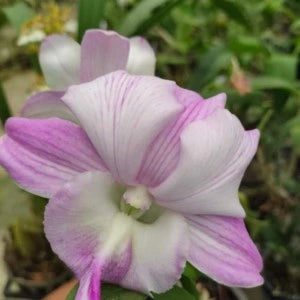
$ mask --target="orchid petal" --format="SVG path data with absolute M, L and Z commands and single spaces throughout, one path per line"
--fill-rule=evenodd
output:
M 129 270 L 124 278 L 120 283 L 124 287 L 142 292 L 148 294 L 151 292 L 160 293 L 164 292 L 172 287 L 180 278 L 186 262 L 186 254 L 188 250 L 187 227 L 183 217 L 172 212 L 166 212 L 152 224 L 145 224 L 138 222 L 135 223 L 132 243 L 132 252 L 133 252 L 131 265 Z
M 64 93 L 59 91 L 44 91 L 35 94 L 30 97 L 26 102 L 22 109 L 21 114 L 22 117 L 31 118 L 37 118 L 41 119 L 53 117 L 57 117 L 62 119 L 69 120 L 75 123 L 79 122 L 70 110 L 61 99 Z
M 141 37 L 134 37 L 130 39 L 130 47 L 128 60 L 127 64 L 126 69 L 130 74 L 141 75 L 154 75 L 155 71 L 155 67 L 156 59 L 155 54 L 153 50 L 148 41 Z
M 87 270 L 84 274 L 80 279 L 79 287 L 77 292 L 76 295 L 75 300 L 101 300 L 101 294 L 100 290 L 101 286 L 101 282 L 102 270 L 101 272 L 102 265 L 98 262 L 97 261 L 88 266 Z
M 245 170 L 256 152 L 259 136 L 258 130 L 249 131 L 245 131 L 237 118 L 227 111 L 223 109 L 219 109 L 204 120 L 200 120 L 192 123 L 185 129 L 181 135 L 181 150 L 179 163 L 173 173 L 160 185 L 150 190 L 150 192 L 161 205 L 182 212 L 194 214 L 211 214 L 244 217 L 244 211 L 239 202 L 238 195 L 238 188 Z
M 193 215 L 187 217 L 190 233 L 190 248 L 188 260 L 197 268 L 218 282 L 229 286 L 248 287 L 254 287 L 263 283 L 263 279 L 260 274 L 262 267 L 262 259 L 256 247 L 249 236 L 242 219 L 229 217 Z
M 45 213 L 45 231 L 54 251 L 74 271 L 80 282 L 79 299 L 93 299 L 99 295 L 100 279 L 106 282 L 117 283 L 124 287 L 148 293 L 164 291 L 171 287 L 179 278 L 184 267 L 186 258 L 188 241 L 187 227 L 184 217 L 170 212 L 162 215 L 152 224 L 142 223 L 119 211 L 118 201 L 123 193 L 113 192 L 115 185 L 112 178 L 108 174 L 97 172 L 86 172 L 75 177 L 72 181 L 65 184 L 50 200 Z M 163 233 L 164 241 L 160 240 Z
M 156 135 L 169 123 L 173 121 L 183 108 L 181 104 L 177 102 L 174 95 L 175 83 L 150 76 L 131 76 L 121 70 L 99 78 L 94 81 L 84 84 L 71 87 L 63 97 L 63 101 L 68 105 L 85 130 L 114 177 L 118 182 L 134 185 L 136 181 L 136 176 L 147 148 Z
M 46 38 L 42 43 L 39 55 L 39 59 L 41 67 L 47 83 L 49 87 L 58 90 L 63 90 L 70 85 L 80 83 L 80 76 L 79 72 L 80 66 L 80 45 L 71 38 L 67 36 L 61 35 L 51 35 Z
M 88 30 L 85 34 L 81 46 L 81 71 L 80 77 L 82 82 L 87 82 L 95 79 L 98 77 L 117 70 L 125 70 L 129 53 L 129 40 L 113 31 L 95 30 Z
M 110 231 L 113 220 L 119 211 L 116 202 L 111 200 L 114 184 L 113 180 L 108 174 L 97 172 L 87 172 L 74 177 L 72 181 L 64 184 L 61 188 L 50 200 L 45 211 L 45 221 L 44 221 L 46 237 L 50 241 L 53 251 L 73 270 L 80 282 L 80 287 L 76 299 L 99 299 L 100 280 L 103 276 L 102 268 L 105 262 L 111 258 L 100 248 L 110 236 Z M 127 249 L 129 241 L 127 238 L 124 249 L 122 243 L 114 248 L 116 254 L 121 253 L 124 260 L 121 266 L 113 271 L 114 275 L 123 278 L 129 267 L 130 261 L 130 254 Z M 93 279 L 99 280 L 95 285 Z
M 211 114 L 217 109 L 224 108 L 226 100 L 226 94 L 220 94 L 214 97 L 205 100 L 200 96 L 194 92 L 177 87 L 176 92 L 177 101 L 186 107 L 181 114 L 170 124 L 159 133 L 152 142 L 145 155 L 138 176 L 139 182 L 147 186 L 156 186 L 163 182 L 174 170 L 178 163 L 180 155 L 180 136 L 183 131 L 188 125 L 196 120 L 204 119 Z
M 0 139 L 0 163 L 20 186 L 26 190 L 44 197 L 50 197 L 64 182 L 69 180 L 78 173 L 96 169 L 105 170 L 104 165 L 83 130 L 79 127 L 71 122 L 58 119 L 36 120 L 21 118 L 11 118 L 6 123 L 6 135 Z

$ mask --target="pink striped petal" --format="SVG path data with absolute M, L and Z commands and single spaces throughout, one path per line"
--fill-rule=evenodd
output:
M 0 139 L 0 163 L 21 187 L 35 194 L 46 197 L 50 197 L 64 182 L 69 180 L 76 174 L 90 170 L 105 170 L 104 165 L 83 130 L 79 127 L 71 122 L 58 119 L 36 120 L 17 118 L 10 118 L 6 124 L 6 135 Z
M 102 299 L 100 290 L 101 286 L 101 274 L 102 276 L 101 268 L 101 264 L 96 261 L 90 265 L 85 273 L 80 279 L 79 287 L 77 292 L 76 295 L 75 300 L 100 300 Z
M 182 212 L 196 214 L 212 214 L 244 217 L 244 213 L 243 209 L 239 202 L 238 195 L 238 188 L 244 172 L 256 151 L 259 137 L 259 133 L 257 130 L 249 131 L 245 131 L 237 118 L 227 111 L 223 109 L 219 109 L 204 120 L 194 122 L 187 127 L 181 135 L 181 149 L 179 162 L 173 173 L 160 185 L 150 190 L 151 194 L 156 198 L 161 205 Z
M 97 172 L 87 172 L 77 176 L 71 181 L 65 184 L 50 200 L 46 208 L 44 225 L 46 235 L 53 249 L 66 264 L 73 270 L 80 282 L 80 288 L 76 299 L 84 300 L 87 299 L 99 299 L 100 289 L 100 280 L 106 279 L 107 281 L 114 282 L 122 279 L 127 272 L 131 262 L 130 241 L 129 236 L 126 237 L 126 230 L 122 233 L 122 227 L 127 229 L 126 216 L 124 215 L 124 223 L 117 234 L 122 234 L 123 241 L 117 240 L 114 244 L 113 237 L 113 222 L 118 213 L 119 209 L 116 202 L 118 198 L 114 199 L 112 196 L 114 185 L 113 179 L 108 174 Z M 111 240 L 113 245 L 108 245 Z M 114 262 L 119 259 L 118 263 Z
M 22 117 L 31 118 L 37 118 L 41 119 L 53 117 L 57 117 L 62 119 L 69 120 L 75 123 L 78 123 L 78 121 L 75 117 L 70 110 L 61 99 L 64 93 L 59 91 L 44 91 L 35 94 L 30 97 L 26 102 L 22 109 L 21 114 Z
M 155 54 L 153 50 L 148 41 L 141 37 L 134 37 L 130 39 L 130 46 L 129 55 L 127 63 L 126 69 L 130 74 L 141 75 L 154 75 L 156 59 Z
M 85 34 L 81 46 L 81 68 L 80 74 L 81 82 L 87 82 L 95 79 L 98 77 L 117 70 L 125 70 L 129 53 L 129 40 L 113 31 L 97 30 L 88 30 Z
M 248 287 L 252 287 L 260 285 L 264 282 L 260 274 L 262 267 L 262 259 L 256 247 L 249 236 L 242 219 L 238 218 L 215 216 L 195 216 L 187 216 L 190 232 L 190 247 L 188 260 L 197 268 L 218 282 L 229 286 Z
M 167 290 L 178 280 L 185 264 L 188 241 L 187 227 L 184 217 L 171 213 L 165 213 L 152 224 L 141 223 L 119 211 L 119 202 L 122 194 L 116 190 L 112 179 L 108 174 L 97 172 L 89 172 L 76 176 L 72 181 L 65 184 L 50 200 L 45 213 L 45 233 L 53 249 L 66 264 L 74 271 L 80 282 L 80 286 L 76 300 L 99 299 L 100 280 L 113 283 L 118 283 L 124 287 L 148 293 L 151 291 L 158 292 Z M 165 241 L 160 240 L 163 234 Z
M 226 94 L 220 94 L 206 100 L 194 92 L 177 87 L 176 92 L 176 97 L 178 102 L 184 105 L 185 108 L 178 118 L 161 131 L 152 142 L 145 155 L 140 169 L 138 175 L 139 182 L 147 186 L 156 186 L 163 182 L 174 170 L 178 163 L 180 155 L 180 136 L 184 129 L 191 123 L 196 120 L 204 119 L 211 114 L 218 108 L 224 108 L 226 100 Z
M 175 83 L 154 77 L 146 76 L 130 76 L 126 72 L 118 71 L 99 78 L 89 83 L 71 87 L 63 97 L 63 101 L 67 104 L 80 122 L 116 180 L 133 186 L 136 182 L 136 177 L 142 161 L 144 154 L 151 142 L 158 134 L 164 128 L 177 117 L 183 108 L 182 104 L 178 103 L 174 93 L 176 87 Z
M 80 76 L 79 72 L 80 64 L 80 45 L 71 38 L 67 36 L 61 35 L 49 35 L 43 42 L 40 49 L 39 58 L 40 64 L 48 86 L 56 90 L 63 90 L 70 85 L 76 84 L 80 82 Z

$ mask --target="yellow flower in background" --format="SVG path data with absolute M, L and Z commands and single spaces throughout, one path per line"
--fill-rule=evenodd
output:
M 71 35 L 75 33 L 77 29 L 77 25 L 76 21 L 72 17 L 72 11 L 70 7 L 63 6 L 62 7 L 54 3 L 49 3 L 42 6 L 42 11 L 33 18 L 24 23 L 21 30 L 17 43 L 18 46 L 25 46 L 29 52 L 38 52 L 40 42 L 48 35 L 55 33 L 66 33 Z

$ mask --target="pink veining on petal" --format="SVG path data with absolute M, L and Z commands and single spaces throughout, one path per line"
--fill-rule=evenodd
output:
M 175 169 L 167 179 L 157 187 L 150 188 L 149 191 L 160 205 L 176 211 L 194 214 L 204 214 L 223 215 L 240 217 L 244 217 L 245 213 L 238 199 L 238 189 L 244 172 L 254 155 L 256 151 L 260 133 L 256 130 L 248 132 L 244 130 L 239 120 L 225 109 L 219 109 L 204 120 L 199 120 L 191 124 L 185 129 L 181 135 L 180 144 L 181 146 L 180 159 Z
M 90 170 L 98 170 L 105 171 L 106 169 L 103 161 L 99 156 L 85 133 L 79 126 L 67 121 L 55 118 L 42 120 L 38 119 L 16 118 L 10 118 L 6 123 L 6 130 L 7 134 L 0 139 L 0 163 L 8 172 L 20 186 L 27 190 L 44 197 L 49 197 L 60 188 L 63 183 L 69 180 L 76 174 Z
M 102 267 L 103 273 L 103 281 L 111 283 L 118 283 L 122 281 L 122 280 L 126 275 L 131 265 L 132 259 L 132 243 L 130 242 L 129 244 L 122 253 L 122 254 L 115 258 L 113 257 L 109 257 L 109 259 L 104 262 Z
M 225 94 L 221 94 L 206 100 L 196 93 L 176 86 L 174 92 L 178 102 L 184 105 L 185 109 L 176 120 L 161 131 L 152 142 L 144 156 L 137 178 L 138 181 L 147 186 L 153 187 L 158 185 L 168 177 L 175 168 L 179 160 L 180 148 L 180 136 L 183 130 L 192 122 L 196 120 L 203 119 L 212 113 L 218 108 L 222 108 L 225 106 L 226 96 Z
M 262 259 L 256 247 L 250 237 L 241 218 L 236 218 L 219 216 L 215 216 L 187 215 L 186 218 L 190 228 L 190 246 L 189 261 L 200 270 L 218 282 L 231 286 L 249 287 L 256 286 L 263 283 L 263 280 L 259 273 L 262 271 Z
M 93 259 L 90 263 L 85 269 L 83 275 L 80 276 L 80 286 L 76 296 L 76 300 L 87 300 L 85 299 L 94 300 L 101 300 L 101 282 L 116 283 L 114 284 L 120 283 L 127 273 L 130 267 L 132 258 L 132 248 L 131 244 L 117 257 L 113 257 L 101 258 L 101 255 L 99 258 L 95 257 L 97 252 L 97 248 L 88 254 L 90 260 Z
M 44 224 L 46 236 L 50 242 L 53 250 L 68 266 L 76 275 L 80 282 L 80 288 L 76 299 L 99 299 L 100 290 L 100 280 L 113 283 L 118 283 L 124 278 L 130 267 L 132 259 L 132 247 L 130 239 L 124 241 L 124 246 L 121 242 L 120 250 L 113 247 L 108 251 L 104 251 L 103 246 L 110 237 L 111 222 L 119 212 L 117 205 L 111 200 L 111 194 L 114 182 L 108 173 L 98 172 L 86 172 L 73 177 L 73 179 L 63 185 L 59 191 L 50 199 L 45 211 L 45 219 Z
M 102 277 L 101 262 L 97 260 L 93 260 L 95 261 L 86 269 L 86 273 L 80 279 L 79 284 L 79 288 L 77 292 L 75 300 L 101 300 L 101 283 Z
M 110 172 L 119 183 L 130 185 L 136 185 L 136 178 L 146 151 L 153 138 L 175 119 L 177 118 L 184 108 L 182 104 L 178 102 L 174 95 L 173 89 L 176 83 L 151 76 L 133 76 L 123 71 L 119 71 L 100 77 L 95 80 L 78 86 L 72 86 L 62 98 L 80 122 L 81 125 L 87 133 L 98 152 L 105 162 Z

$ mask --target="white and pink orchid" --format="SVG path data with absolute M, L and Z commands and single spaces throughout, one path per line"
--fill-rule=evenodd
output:
M 45 212 L 45 232 L 53 249 L 59 256 L 75 273 L 80 283 L 77 300 L 100 299 L 100 282 L 110 282 L 148 294 L 164 292 L 173 286 L 180 277 L 187 261 L 218 282 L 230 286 L 251 287 L 262 284 L 263 280 L 259 273 L 262 268 L 262 260 L 244 225 L 245 214 L 238 198 L 238 188 L 245 170 L 256 151 L 259 138 L 258 130 L 245 131 L 239 120 L 225 109 L 225 93 L 206 100 L 194 92 L 180 88 L 174 82 L 147 75 L 131 75 L 124 71 L 116 71 L 106 75 L 108 69 L 97 75 L 104 75 L 94 79 L 96 74 L 84 67 L 82 81 L 95 80 L 71 86 L 59 99 L 68 112 L 69 120 L 58 118 L 32 119 L 26 118 L 10 118 L 6 124 L 6 134 L 0 140 L 0 163 L 23 189 L 50 199 Z M 84 61 L 94 71 L 94 66 L 87 62 L 95 53 L 95 65 L 98 52 L 94 49 Z
M 147 41 L 141 37 L 134 37 L 129 39 L 120 35 L 117 32 L 93 29 L 95 30 L 88 30 L 83 37 L 81 46 L 71 38 L 65 35 L 50 35 L 42 43 L 39 55 L 39 60 L 47 85 L 52 89 L 37 93 L 30 97 L 25 104 L 21 112 L 22 117 L 35 118 L 45 118 L 55 116 L 74 121 L 74 117 L 67 107 L 61 100 L 61 98 L 69 86 L 90 81 L 98 77 L 117 70 L 127 70 L 130 74 L 141 75 L 154 75 L 156 59 L 153 50 Z

